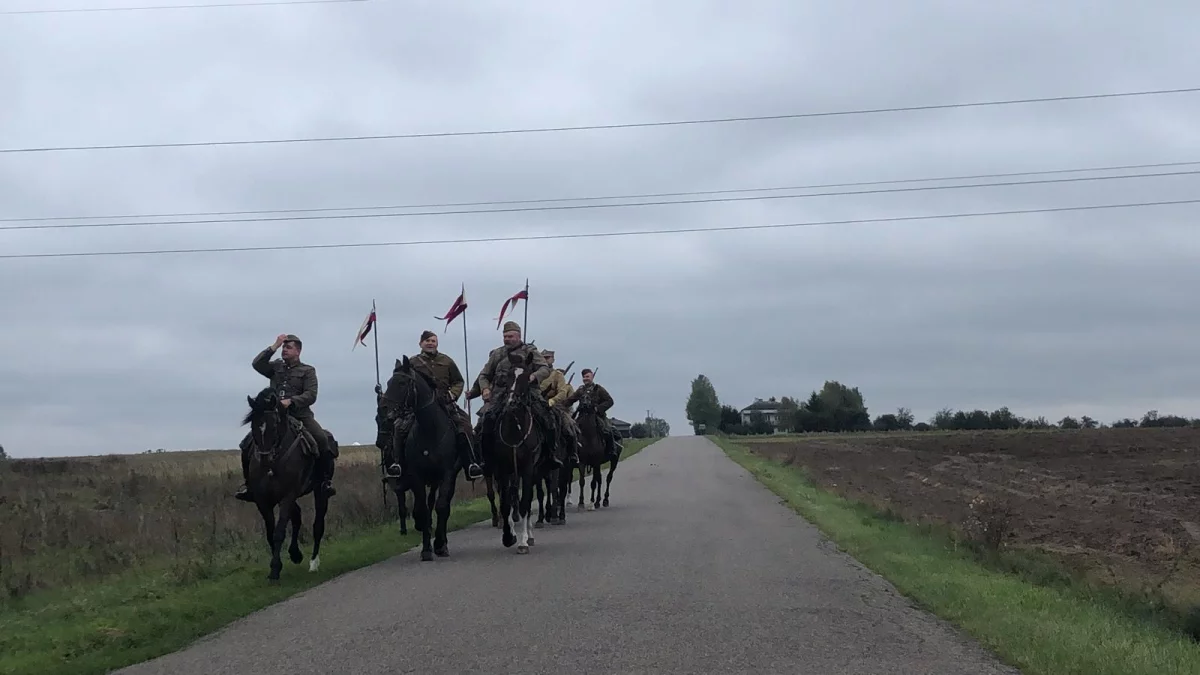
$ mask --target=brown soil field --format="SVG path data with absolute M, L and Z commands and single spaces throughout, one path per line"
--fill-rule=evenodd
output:
M 1004 546 L 1047 552 L 1093 580 L 1148 591 L 1157 588 L 1170 600 L 1200 602 L 1200 428 L 1136 429 L 880 433 L 744 438 L 737 441 L 757 453 L 804 468 L 814 483 L 844 496 L 899 515 L 907 521 L 940 523 L 963 533 L 975 498 L 981 498 L 1012 510 Z

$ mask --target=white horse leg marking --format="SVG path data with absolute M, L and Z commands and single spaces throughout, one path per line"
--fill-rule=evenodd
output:
M 320 556 L 318 555 L 310 560 L 310 564 L 309 569 L 310 573 L 318 571 L 320 566 Z

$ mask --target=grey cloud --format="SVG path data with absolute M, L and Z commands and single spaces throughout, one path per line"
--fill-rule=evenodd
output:
M 624 419 L 639 419 L 649 408 L 685 433 L 684 402 L 694 375 L 708 373 L 724 401 L 741 407 L 755 396 L 804 395 L 829 377 L 861 387 L 874 414 L 904 405 L 923 418 L 941 407 L 1008 406 L 1024 415 L 1137 416 L 1149 408 L 1198 415 L 1190 353 L 1197 325 L 1187 311 L 1200 245 L 1190 206 L 682 235 L 383 248 L 0 261 L 0 443 L 17 455 L 139 451 L 151 447 L 232 447 L 246 397 L 264 384 L 248 363 L 278 332 L 298 332 L 321 376 L 318 417 L 345 442 L 373 440 L 373 350 L 349 347 L 373 297 L 379 302 L 382 368 L 415 346 L 466 283 L 472 377 L 499 338 L 494 323 L 500 303 L 531 278 L 530 337 L 568 361 L 599 367 Z M 1094 12 L 1094 4 L 820 3 L 631 2 L 596 4 L 476 2 L 466 7 L 395 3 L 27 18 L 0 26 L 0 85 L 13 101 L 0 109 L 0 147 L 452 131 L 836 110 L 1186 86 L 1196 60 L 1190 31 L 1200 14 L 1190 3 Z M 0 155 L 0 216 L 107 214 L 451 202 L 826 183 L 1200 159 L 1195 95 L 666 128 L 392 141 Z M 373 242 L 817 221 L 1193 198 L 1196 177 L 634 208 L 424 217 L 0 232 L 3 253 Z M 463 363 L 460 325 L 443 336 L 443 349 Z

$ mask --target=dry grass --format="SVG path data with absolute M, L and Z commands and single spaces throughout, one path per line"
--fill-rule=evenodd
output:
M 260 557 L 265 543 L 261 519 L 253 505 L 232 498 L 241 479 L 240 462 L 236 451 L 195 451 L 74 458 L 12 460 L 0 464 L 0 592 L 7 599 L 19 598 L 35 591 L 58 588 L 113 575 L 134 568 L 159 566 L 177 575 L 185 575 L 213 556 L 239 552 Z M 335 478 L 339 494 L 332 499 L 327 521 L 327 536 L 331 538 L 395 519 L 396 503 L 390 492 L 385 510 L 378 466 L 378 450 L 371 446 L 342 447 Z M 463 482 L 456 497 L 470 498 L 484 491 Z M 302 500 L 306 530 L 311 527 L 311 496 Z

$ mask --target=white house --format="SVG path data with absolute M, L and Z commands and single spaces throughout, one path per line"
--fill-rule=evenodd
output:
M 752 422 L 751 416 L 755 414 L 761 414 L 764 419 L 774 427 L 779 424 L 781 411 L 781 404 L 774 396 L 765 401 L 757 398 L 754 402 L 740 411 L 741 421 L 743 425 L 750 425 Z

